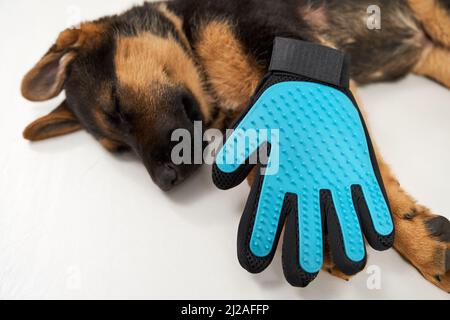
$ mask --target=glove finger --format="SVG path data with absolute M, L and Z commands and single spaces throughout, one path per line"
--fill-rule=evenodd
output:
M 393 246 L 394 238 L 394 227 L 389 207 L 378 185 L 363 190 L 359 185 L 352 186 L 352 198 L 359 217 L 364 234 L 370 246 L 377 250 L 382 251 L 389 249 Z
M 319 194 L 315 195 L 312 194 L 298 197 L 293 194 L 286 195 L 285 209 L 287 213 L 287 219 L 283 243 L 283 268 L 286 279 L 292 285 L 298 287 L 305 287 L 316 278 L 323 264 L 323 255 L 322 220 Z
M 258 138 L 251 133 L 250 132 L 250 137 L 245 137 L 246 134 L 241 131 L 242 135 L 239 135 L 239 131 L 235 131 L 231 137 L 225 142 L 224 146 L 219 153 L 213 166 L 213 182 L 220 190 L 227 190 L 235 187 L 242 183 L 253 169 L 257 163 L 266 163 L 270 152 L 270 145 L 265 142 L 259 143 Z
M 286 215 L 284 201 L 285 193 L 280 190 L 273 190 L 271 182 L 276 176 L 265 176 L 261 175 L 261 167 L 258 166 L 257 174 L 240 223 L 238 233 L 238 258 L 241 265 L 247 270 L 252 273 L 260 273 L 268 267 L 273 259 L 284 223 Z
M 336 266 L 346 275 L 353 275 L 364 269 L 366 262 L 366 252 L 359 222 L 351 197 L 350 192 L 340 191 L 336 192 L 322 191 L 321 196 L 321 201 L 322 209 L 326 218 L 329 245 L 332 258 Z

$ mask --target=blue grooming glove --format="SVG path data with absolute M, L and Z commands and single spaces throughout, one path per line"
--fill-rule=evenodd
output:
M 240 224 L 238 238 L 238 255 L 241 265 L 251 273 L 261 273 L 272 261 L 283 226 L 286 225 L 283 244 L 283 268 L 287 281 L 295 286 L 305 287 L 316 277 L 323 264 L 324 245 L 328 245 L 334 263 L 345 274 L 352 275 L 362 270 L 366 263 L 366 252 L 363 234 L 372 247 L 381 251 L 392 247 L 394 238 L 394 226 L 374 151 L 364 122 L 355 100 L 349 89 L 348 60 L 342 52 L 307 42 L 283 38 L 276 38 L 269 72 L 258 88 L 249 108 L 239 121 L 218 155 L 213 170 L 213 180 L 220 189 L 230 189 L 240 184 L 257 164 L 256 177 Z

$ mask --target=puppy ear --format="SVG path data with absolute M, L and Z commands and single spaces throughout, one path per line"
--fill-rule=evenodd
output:
M 27 99 L 31 101 L 44 101 L 55 97 L 60 94 L 63 88 L 68 68 L 72 62 L 76 59 L 77 55 L 80 50 L 92 48 L 101 38 L 103 28 L 101 24 L 93 23 L 86 23 L 81 25 L 79 29 L 67 29 L 60 34 L 56 42 L 38 63 L 27 73 L 22 82 L 22 95 Z
M 46 116 L 43 117 L 30 124 L 25 130 L 23 134 L 24 138 L 31 141 L 39 141 L 63 135 L 77 131 L 82 128 L 80 123 L 73 112 L 69 108 L 66 101 L 63 101 L 59 107 Z
M 66 75 L 66 70 L 70 63 L 75 59 L 76 55 L 74 52 L 60 53 L 56 53 L 50 52 L 42 58 L 39 62 L 24 78 L 22 84 L 22 95 L 27 99 L 31 101 L 44 101 L 56 97 L 62 90 Z

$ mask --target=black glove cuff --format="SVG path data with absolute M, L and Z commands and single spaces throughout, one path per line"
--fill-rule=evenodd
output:
M 343 52 L 324 46 L 308 42 L 293 39 L 277 37 L 274 42 L 272 57 L 269 69 L 271 71 L 279 71 L 291 73 L 310 78 L 314 80 L 345 88 L 349 88 L 349 57 Z

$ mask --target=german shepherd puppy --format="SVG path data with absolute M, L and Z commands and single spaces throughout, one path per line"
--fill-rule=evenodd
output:
M 171 160 L 171 132 L 179 127 L 193 131 L 193 121 L 202 120 L 209 127 L 224 129 L 242 112 L 268 67 L 273 40 L 277 36 L 290 37 L 328 45 L 345 51 L 352 56 L 352 89 L 356 94 L 356 85 L 398 79 L 412 72 L 429 77 L 450 88 L 450 4 L 445 0 L 199 0 L 176 0 L 167 2 L 146 3 L 121 14 L 83 23 L 77 28 L 65 30 L 60 34 L 55 43 L 23 80 L 22 91 L 25 98 L 34 101 L 50 100 L 65 90 L 66 100 L 51 113 L 29 125 L 23 136 L 34 142 L 84 129 L 91 133 L 104 147 L 113 152 L 132 150 L 140 157 L 156 184 L 164 191 L 184 181 L 197 167 L 193 165 L 174 165 Z M 426 279 L 450 293 L 450 222 L 443 217 L 432 214 L 426 207 L 419 205 L 404 191 L 377 151 L 381 171 L 392 208 L 397 232 L 395 249 L 416 267 Z M 378 5 L 382 14 L 381 30 L 371 30 L 367 26 L 367 10 L 370 5 Z M 327 253 L 325 270 L 341 278 L 347 277 L 336 269 Z

